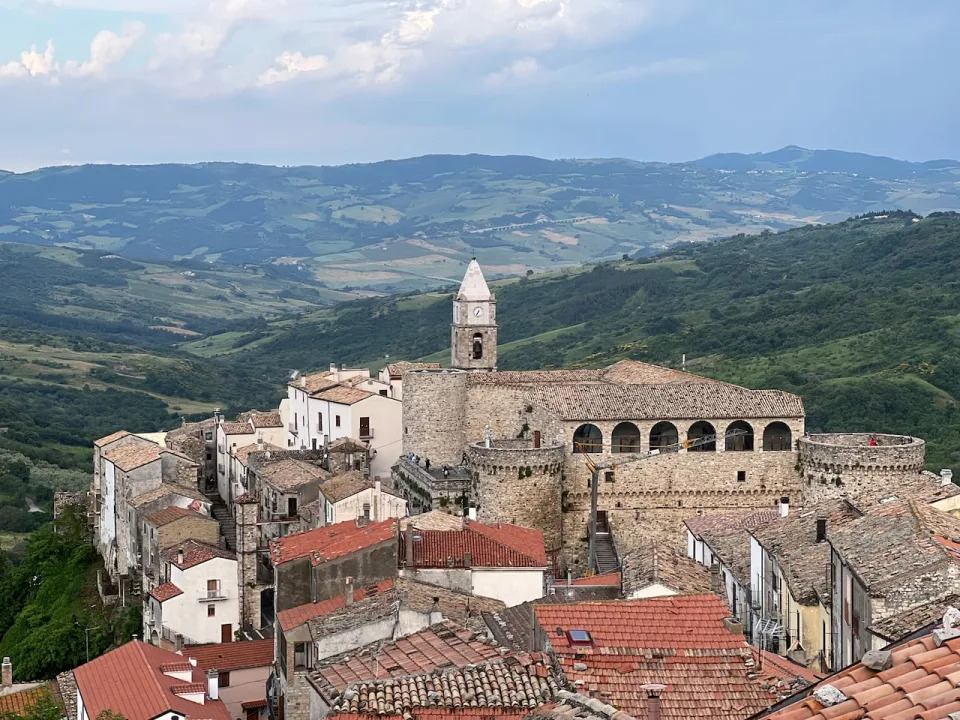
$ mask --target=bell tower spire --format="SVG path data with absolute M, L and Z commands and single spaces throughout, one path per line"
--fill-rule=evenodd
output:
M 451 366 L 458 369 L 482 371 L 495 371 L 497 363 L 497 341 L 496 304 L 495 296 L 489 290 L 479 263 L 475 258 L 470 262 L 453 303 L 453 322 L 451 328 Z

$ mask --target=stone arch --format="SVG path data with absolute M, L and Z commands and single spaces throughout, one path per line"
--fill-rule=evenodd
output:
M 603 435 L 601 430 L 595 425 L 587 423 L 580 426 L 574 431 L 573 440 L 574 445 L 573 450 L 574 453 L 601 453 L 603 449 Z
M 621 422 L 613 428 L 611 436 L 611 451 L 614 453 L 638 453 L 641 449 L 641 437 L 640 432 L 637 426 L 631 422 Z
M 717 434 L 714 427 L 711 423 L 705 421 L 697 421 L 691 425 L 688 431 L 687 436 L 688 443 L 697 439 Z M 716 440 L 714 440 L 689 448 L 688 452 L 716 452 Z
M 767 425 L 763 432 L 763 451 L 790 451 L 792 448 L 792 435 L 789 427 L 784 422 L 776 421 Z
M 679 441 L 679 435 L 676 426 L 666 421 L 662 421 L 655 424 L 651 430 L 649 435 L 650 449 L 662 449 L 672 445 L 676 445 Z
M 732 432 L 739 431 L 746 433 L 726 437 L 724 445 L 726 451 L 754 451 L 754 431 L 752 426 L 744 420 L 738 420 L 729 424 L 726 431 L 727 435 Z

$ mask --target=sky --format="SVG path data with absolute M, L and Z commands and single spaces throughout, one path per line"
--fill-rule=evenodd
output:
M 17 171 L 60 164 L 231 161 L 286 165 L 364 162 L 434 153 L 528 154 L 551 158 L 626 157 L 639 160 L 684 161 L 717 152 L 766 152 L 789 144 L 865 152 L 913 160 L 960 157 L 960 95 L 954 90 L 960 47 L 950 33 L 960 25 L 960 1 L 937 0 L 569 0 L 0 0 L 0 168 Z

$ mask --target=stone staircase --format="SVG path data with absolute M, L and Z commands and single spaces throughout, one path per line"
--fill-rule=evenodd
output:
M 236 524 L 233 516 L 229 509 L 222 499 L 218 496 L 209 496 L 212 502 L 211 511 L 211 516 L 220 523 L 220 532 L 224 539 L 226 548 L 235 553 L 237 548 L 236 537 Z
M 618 571 L 620 567 L 619 561 L 614 546 L 612 537 L 610 533 L 598 532 L 596 538 L 595 550 L 597 573 L 601 574 Z

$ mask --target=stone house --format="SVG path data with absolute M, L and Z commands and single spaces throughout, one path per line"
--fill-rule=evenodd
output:
M 267 713 L 266 686 L 274 660 L 274 643 L 272 639 L 233 642 L 184 647 L 181 652 L 184 657 L 196 661 L 196 667 L 203 673 L 214 671 L 218 673 L 219 695 L 232 718 L 247 720 L 265 720 Z
M 270 540 L 269 551 L 275 575 L 275 612 L 327 599 L 342 593 L 347 578 L 351 578 L 356 585 L 366 585 L 397 576 L 397 547 L 398 529 L 396 520 L 392 519 L 370 524 L 350 521 Z
M 687 531 L 687 557 L 709 569 L 716 565 L 725 591 L 728 605 L 743 626 L 747 638 L 752 637 L 754 622 L 750 580 L 751 535 L 749 531 L 780 518 L 780 509 L 769 509 L 693 516 L 684 521 Z
M 335 476 L 351 470 L 355 470 L 369 477 L 370 461 L 370 448 L 367 442 L 348 437 L 343 437 L 328 443 L 326 457 L 328 470 Z
M 547 560 L 542 534 L 539 530 L 500 523 L 490 525 L 461 518 L 459 529 L 427 530 L 409 527 L 401 533 L 399 561 L 402 568 L 401 576 L 477 596 L 498 599 L 508 607 L 544 597 Z
M 213 546 L 219 545 L 220 535 L 220 527 L 218 522 L 208 515 L 193 509 L 170 506 L 144 516 L 140 524 L 139 533 L 139 542 L 143 575 L 143 590 L 147 592 L 160 583 L 162 573 L 161 552 L 173 546 L 177 546 L 191 539 L 197 540 Z
M 255 497 L 259 498 L 259 506 L 261 533 L 264 541 L 297 532 L 300 526 L 300 508 L 318 500 L 321 484 L 330 477 L 329 472 L 313 462 L 287 455 L 257 454 L 248 460 L 248 482 Z
M 274 453 L 282 452 L 286 449 L 270 443 L 259 441 L 236 449 L 228 459 L 229 463 L 229 474 L 231 481 L 234 500 L 238 497 L 248 492 L 257 492 L 248 478 L 248 472 L 251 453 L 264 453 L 263 457 L 269 459 Z
M 301 529 L 306 530 L 362 518 L 367 522 L 377 522 L 390 518 L 401 518 L 407 515 L 407 507 L 406 500 L 398 494 L 384 487 L 379 479 L 371 480 L 356 470 L 349 470 L 321 482 L 318 500 L 301 507 Z
M 217 546 L 191 539 L 160 552 L 162 567 L 162 583 L 151 590 L 144 617 L 144 635 L 153 643 L 177 650 L 185 644 L 200 644 L 218 642 L 231 643 L 240 625 L 240 604 L 236 555 Z
M 401 361 L 386 364 L 379 372 L 379 380 L 390 386 L 390 391 L 389 396 L 397 400 L 402 400 L 403 396 L 403 375 L 407 372 L 414 370 L 437 370 L 441 368 L 440 363 L 430 363 Z
M 402 408 L 400 401 L 389 396 L 389 387 L 364 389 L 363 385 L 370 380 L 368 370 L 338 370 L 333 366 L 329 372 L 302 376 L 288 383 L 288 398 L 291 410 L 291 422 L 288 428 L 288 445 L 295 448 L 318 450 L 342 437 L 357 438 L 370 446 L 370 470 L 373 475 L 387 476 L 396 456 L 400 453 Z
M 834 634 L 833 667 L 840 668 L 854 662 L 869 650 L 879 650 L 887 644 L 886 639 L 877 636 L 870 629 L 872 624 L 960 593 L 960 520 L 925 504 L 910 500 L 895 500 L 867 509 L 861 517 L 835 528 L 827 521 L 826 536 L 831 549 L 832 630 Z M 908 631 L 915 632 L 926 622 Z
M 208 482 L 215 482 L 216 476 L 216 418 L 212 417 L 198 422 L 188 423 L 184 421 L 181 427 L 166 433 L 163 442 L 166 447 L 197 462 L 201 469 L 201 479 L 205 487 Z

